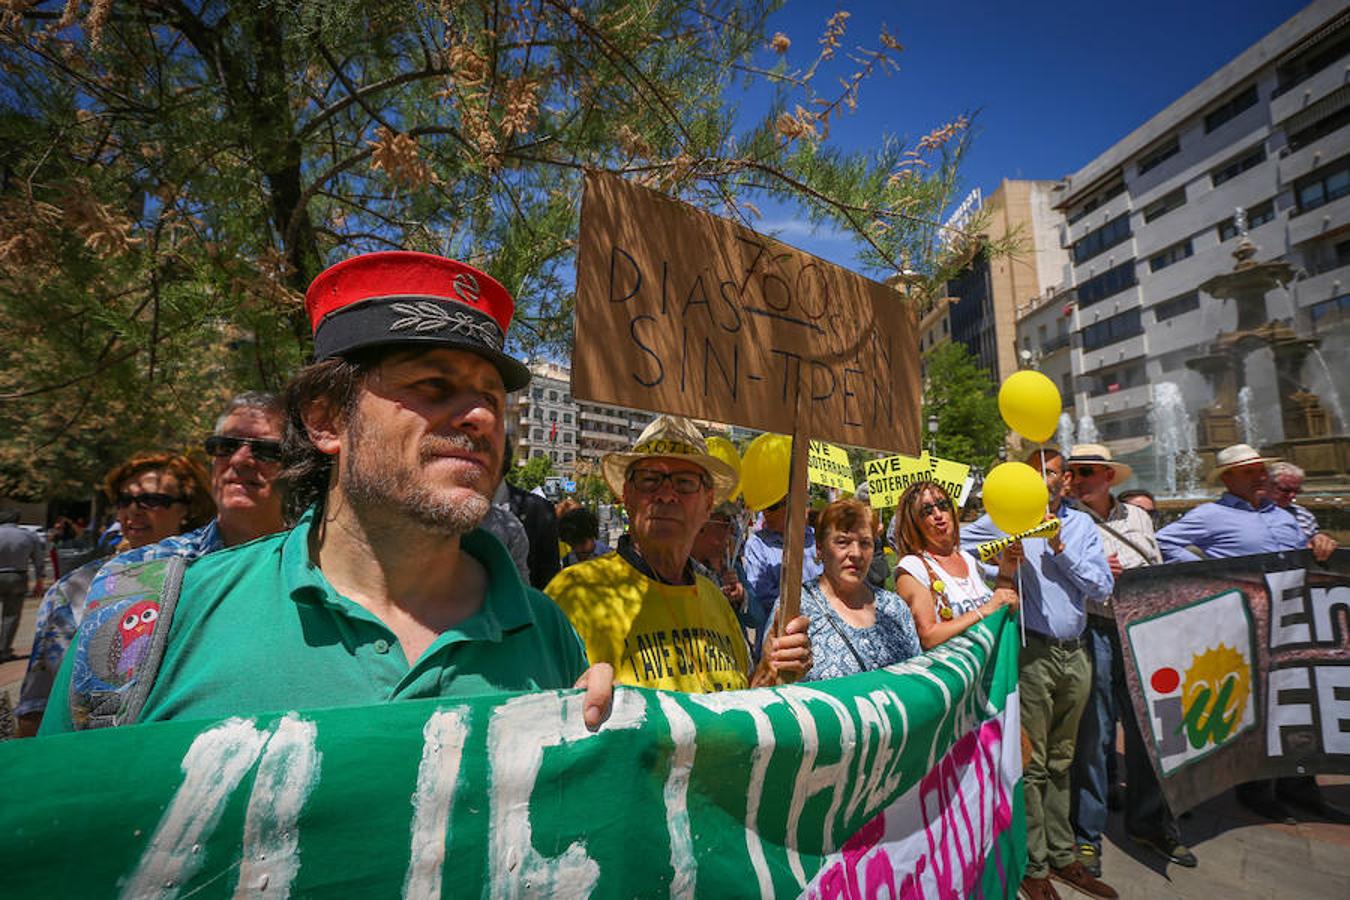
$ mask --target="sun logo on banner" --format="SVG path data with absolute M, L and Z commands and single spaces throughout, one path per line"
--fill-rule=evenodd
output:
M 1172 667 L 1159 668 L 1151 677 L 1151 685 L 1159 694 L 1172 694 L 1180 685 L 1183 716 L 1176 730 L 1184 733 L 1187 741 L 1193 749 L 1222 744 L 1236 729 L 1243 715 L 1250 693 L 1251 675 L 1250 666 L 1240 652 L 1224 644 L 1194 655 L 1183 679 Z

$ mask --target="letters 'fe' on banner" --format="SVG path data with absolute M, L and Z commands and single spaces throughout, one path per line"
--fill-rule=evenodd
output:
M 1015 621 L 1002 611 L 925 655 L 889 668 L 807 685 L 701 695 L 618 688 L 611 719 L 595 734 L 583 727 L 580 691 L 433 699 L 212 722 L 168 722 L 0 743 L 7 798 L 0 805 L 0 862 L 6 897 L 487 897 L 608 898 L 657 897 L 1009 897 L 1016 893 L 1026 860 Z
M 1298 774 L 1350 774 L 1350 551 L 1338 550 L 1326 564 L 1316 564 L 1308 550 L 1126 570 L 1118 579 L 1113 605 L 1124 651 L 1126 677 L 1144 737 L 1172 810 L 1183 811 L 1241 782 Z
M 919 393 L 916 317 L 901 293 L 743 227 L 606 173 L 586 174 L 578 268 L 572 388 L 575 397 L 858 446 L 917 453 Z M 807 401 L 803 421 L 798 421 L 798 391 Z
M 854 493 L 856 489 L 851 464 L 846 451 L 842 448 L 819 441 L 809 441 L 808 478 L 810 483 Z

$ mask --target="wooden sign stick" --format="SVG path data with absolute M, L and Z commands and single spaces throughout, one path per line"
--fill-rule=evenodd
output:
M 788 491 L 788 515 L 785 538 L 785 549 L 781 574 L 778 615 L 773 633 L 782 634 L 787 623 L 798 616 L 800 609 L 800 598 L 806 522 L 809 502 L 807 475 L 810 437 L 807 425 L 809 418 L 809 398 L 807 389 L 799 384 L 794 429 L 793 428 Z

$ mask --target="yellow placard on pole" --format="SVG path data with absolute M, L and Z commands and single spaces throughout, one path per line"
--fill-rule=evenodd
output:
M 918 458 L 901 455 L 868 461 L 865 468 L 869 489 L 869 499 L 874 509 L 894 509 L 906 488 L 919 481 L 934 481 L 941 485 L 960 507 L 964 503 L 966 482 L 970 468 L 966 464 L 931 457 L 926 451 Z
M 824 442 L 812 440 L 809 444 L 808 467 L 808 482 L 853 493 L 856 489 L 852 468 L 847 453 L 843 448 Z

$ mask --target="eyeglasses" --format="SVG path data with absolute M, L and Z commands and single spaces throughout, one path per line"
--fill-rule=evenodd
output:
M 1083 466 L 1075 466 L 1071 468 L 1071 472 L 1076 476 L 1085 478 L 1094 476 L 1100 467 L 1088 465 Z
M 919 508 L 920 518 L 927 518 L 936 510 L 940 510 L 946 512 L 951 512 L 953 508 L 951 500 L 944 498 L 934 502 L 925 503 Z
M 143 510 L 166 509 L 177 503 L 186 503 L 183 497 L 162 493 L 144 492 L 139 494 L 119 493 L 115 500 L 116 508 L 120 510 L 134 505 Z
M 677 493 L 688 495 L 697 493 L 704 488 L 710 486 L 707 479 L 703 476 L 692 472 L 682 472 L 668 473 L 645 469 L 634 469 L 629 474 L 629 480 L 639 492 L 648 494 L 656 492 L 668 480 Z
M 213 435 L 204 441 L 204 448 L 209 455 L 218 458 L 228 458 L 233 456 L 241 446 L 247 445 L 253 457 L 259 462 L 280 462 L 282 458 L 282 443 L 276 440 L 237 437 L 221 435 Z

